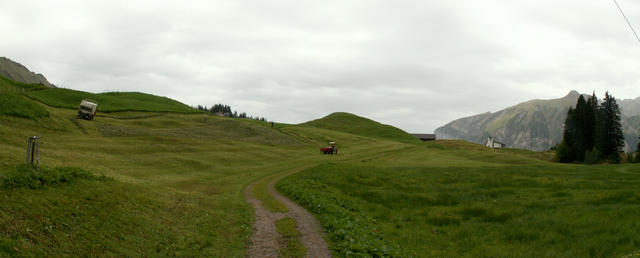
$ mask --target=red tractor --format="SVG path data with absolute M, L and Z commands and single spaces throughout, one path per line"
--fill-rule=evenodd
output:
M 323 147 L 319 150 L 324 154 L 338 154 L 338 149 L 335 145 L 335 142 L 329 142 L 329 146 Z

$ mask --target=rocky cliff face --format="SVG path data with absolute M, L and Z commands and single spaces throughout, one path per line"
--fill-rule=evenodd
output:
M 55 87 L 53 84 L 49 83 L 47 79 L 41 74 L 34 73 L 29 70 L 23 65 L 5 57 L 0 57 L 0 75 L 15 81 L 32 84 L 42 84 L 48 87 Z
M 458 119 L 435 130 L 438 139 L 461 139 L 473 142 L 484 144 L 490 135 L 498 141 L 504 143 L 510 148 L 520 148 L 541 151 L 550 149 L 562 140 L 563 126 L 569 106 L 574 106 L 580 94 L 576 91 L 572 91 L 563 98 L 547 100 L 534 100 L 522 103 L 494 113 L 489 112 L 469 117 Z M 634 150 L 637 143 L 637 127 L 628 121 L 627 117 L 623 115 L 623 130 L 625 134 L 627 144 L 626 151 Z

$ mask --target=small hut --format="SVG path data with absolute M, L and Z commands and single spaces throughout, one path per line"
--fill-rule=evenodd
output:
M 495 148 L 500 149 L 505 147 L 505 144 L 494 140 L 493 137 L 489 136 L 487 140 L 486 147 L 493 148 Z

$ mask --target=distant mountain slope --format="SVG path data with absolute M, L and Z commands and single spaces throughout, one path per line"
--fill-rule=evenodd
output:
M 631 99 L 617 100 L 620 106 L 622 114 L 628 117 L 631 117 L 640 115 L 640 97 L 639 97 L 635 99 Z
M 385 125 L 375 121 L 349 113 L 337 112 L 316 120 L 311 121 L 301 124 L 315 127 L 343 132 L 370 137 L 405 142 L 420 142 L 417 138 L 400 129 L 389 125 Z
M 563 125 L 569 106 L 574 106 L 580 94 L 576 91 L 572 91 L 563 98 L 547 100 L 534 100 L 522 103 L 495 113 L 486 113 L 452 121 L 446 125 L 435 130 L 439 139 L 461 139 L 478 143 L 484 143 L 490 135 L 497 140 L 504 143 L 510 148 L 521 148 L 539 151 L 547 150 L 562 140 Z M 625 134 L 627 145 L 627 151 L 634 150 L 637 143 L 637 127 L 632 126 L 623 115 L 623 130 Z
M 56 87 L 52 84 L 46 79 L 43 75 L 32 72 L 23 65 L 5 57 L 0 57 L 0 75 L 15 81 L 30 84 L 40 84 L 44 85 L 48 87 Z

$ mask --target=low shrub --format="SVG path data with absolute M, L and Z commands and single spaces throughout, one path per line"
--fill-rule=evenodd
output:
M 600 162 L 600 158 L 601 154 L 599 150 L 595 149 L 590 150 L 592 151 L 587 151 L 585 152 L 585 156 L 584 163 L 587 164 L 595 164 L 599 162 Z
M 634 158 L 632 153 L 628 153 L 630 154 L 626 154 L 626 163 L 634 163 Z

